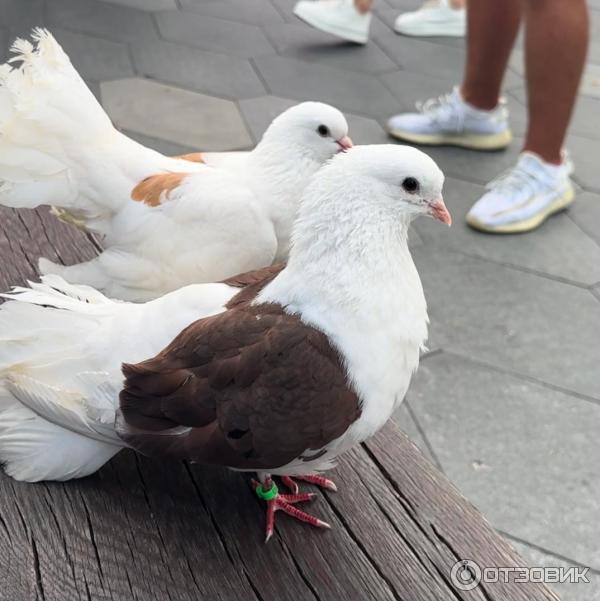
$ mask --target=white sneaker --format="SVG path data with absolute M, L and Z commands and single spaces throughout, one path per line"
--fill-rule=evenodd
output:
M 474 228 L 485 232 L 496 233 L 516 233 L 530 231 L 540 226 L 549 216 L 562 210 L 573 203 L 575 195 L 574 188 L 569 176 L 573 171 L 573 166 L 565 151 L 562 164 L 557 166 L 545 162 L 537 155 L 528 151 L 522 152 L 516 165 L 488 184 L 488 192 L 474 204 L 466 217 L 467 223 Z
M 466 9 L 455 9 L 450 6 L 447 0 L 431 0 L 424 3 L 419 10 L 401 14 L 395 21 L 394 29 L 401 34 L 411 36 L 433 36 L 464 37 L 466 33 Z
M 452 93 L 421 103 L 417 103 L 418 113 L 407 113 L 395 115 L 389 119 L 387 126 L 389 134 L 401 140 L 423 145 L 452 145 L 481 150 L 496 150 L 507 147 L 513 138 L 508 123 L 508 110 L 503 99 L 492 111 L 479 110 L 466 103 L 463 99 L 457 86 Z
M 353 42 L 365 44 L 368 40 L 371 17 L 370 13 L 362 14 L 356 9 L 353 0 L 300 0 L 295 6 L 293 11 L 296 16 L 315 28 Z

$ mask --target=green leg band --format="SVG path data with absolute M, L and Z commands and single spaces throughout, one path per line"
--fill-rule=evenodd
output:
M 278 493 L 278 487 L 273 480 L 270 490 L 264 490 L 263 486 L 260 484 L 256 487 L 255 491 L 258 497 L 263 500 L 268 501 L 272 500 L 277 497 Z

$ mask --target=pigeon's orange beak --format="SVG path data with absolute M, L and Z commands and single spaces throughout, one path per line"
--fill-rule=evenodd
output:
M 349 136 L 345 136 L 336 141 L 340 148 L 340 151 L 345 152 L 348 150 L 353 147 L 353 143 L 350 137 Z
M 428 212 L 431 216 L 440 221 L 450 226 L 452 222 L 452 218 L 442 198 L 441 197 L 429 203 L 429 208 Z

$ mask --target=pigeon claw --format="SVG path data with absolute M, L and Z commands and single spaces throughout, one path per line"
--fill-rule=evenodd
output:
M 299 489 L 295 480 L 301 480 L 320 487 L 335 492 L 337 491 L 337 487 L 333 481 L 319 475 L 313 475 L 295 476 L 294 478 L 287 476 L 283 476 L 281 479 L 284 485 L 294 493 L 297 493 Z
M 309 493 L 279 494 L 276 486 L 271 480 L 271 488 L 265 491 L 263 486 L 257 481 L 253 479 L 252 484 L 257 495 L 267 503 L 266 524 L 266 531 L 265 544 L 269 541 L 273 534 L 275 521 L 275 513 L 279 510 L 302 522 L 309 524 L 315 527 L 330 529 L 331 525 L 295 507 L 294 504 L 313 500 L 317 493 Z

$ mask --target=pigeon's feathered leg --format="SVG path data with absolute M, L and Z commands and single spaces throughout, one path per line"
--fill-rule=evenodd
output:
M 277 486 L 269 474 L 259 473 L 260 482 L 256 480 L 252 480 L 252 484 L 255 492 L 259 497 L 267 503 L 266 530 L 265 542 L 268 542 L 273 533 L 275 518 L 275 511 L 280 510 L 300 521 L 305 522 L 313 526 L 323 528 L 332 528 L 329 524 L 307 513 L 300 510 L 293 505 L 296 503 L 303 502 L 312 500 L 317 494 L 313 493 L 279 494 Z

